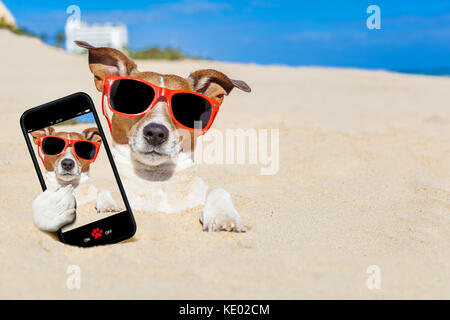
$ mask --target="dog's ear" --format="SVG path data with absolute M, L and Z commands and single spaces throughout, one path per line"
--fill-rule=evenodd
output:
M 87 140 L 100 144 L 102 143 L 102 141 L 98 128 L 94 127 L 92 127 L 84 130 L 83 129 L 83 134 Z
M 97 48 L 84 41 L 74 41 L 77 45 L 88 50 L 89 58 L 89 66 L 91 71 L 94 75 L 95 86 L 101 93 L 103 89 L 103 83 L 106 76 L 128 76 L 135 71 L 137 71 L 137 67 L 133 60 L 132 60 L 120 51 L 112 48 L 104 48 L 106 47 Z
M 42 136 L 52 135 L 55 130 L 53 127 L 50 126 L 48 127 L 31 132 L 31 134 L 33 138 L 34 143 L 36 144 L 38 143 L 38 139 L 41 135 Z
M 251 92 L 251 88 L 242 80 L 235 80 L 231 79 L 221 72 L 211 69 L 205 69 L 196 71 L 190 74 L 188 78 L 195 91 L 203 94 L 221 103 L 224 99 L 224 95 L 228 95 L 232 90 L 235 87 L 246 92 Z

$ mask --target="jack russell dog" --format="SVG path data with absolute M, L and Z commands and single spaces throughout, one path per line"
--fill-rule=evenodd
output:
M 204 231 L 226 231 L 243 232 L 247 231 L 239 214 L 233 204 L 230 194 L 221 187 L 209 187 L 196 173 L 193 156 L 197 135 L 192 131 L 184 129 L 176 124 L 169 113 L 167 99 L 160 97 L 146 114 L 138 117 L 124 117 L 113 113 L 109 121 L 113 143 L 111 148 L 132 209 L 153 212 L 174 213 L 199 206 L 204 206 L 199 219 Z M 163 89 L 197 92 L 207 97 L 218 106 L 235 87 L 246 92 L 251 92 L 250 88 L 244 81 L 231 79 L 219 71 L 208 69 L 195 71 L 185 78 L 175 75 L 139 71 L 134 61 L 118 50 L 110 48 L 96 48 L 85 42 L 76 41 L 77 45 L 88 50 L 90 70 L 93 74 L 96 87 L 99 92 L 104 92 L 105 78 L 113 76 L 129 77 L 141 80 Z M 55 222 L 45 224 L 54 230 L 60 227 L 57 220 L 48 215 L 53 211 L 52 216 L 69 215 L 63 211 L 74 208 L 70 198 L 70 191 L 51 190 L 52 195 L 65 205 L 58 206 L 50 204 L 46 211 L 48 216 L 41 218 Z
M 118 207 L 108 190 L 104 189 L 99 190 L 90 182 L 89 173 L 91 162 L 82 159 L 74 154 L 73 150 L 73 146 L 68 146 L 62 153 L 56 156 L 49 156 L 44 154 L 42 158 L 45 170 L 45 173 L 48 189 L 34 199 L 33 206 L 33 219 L 36 226 L 45 231 L 56 231 L 63 226 L 72 223 L 76 218 L 75 210 L 77 205 L 82 205 L 96 199 L 96 209 L 99 213 L 119 211 Z M 102 141 L 98 129 L 94 127 L 85 129 L 82 133 L 74 132 L 55 132 L 54 128 L 50 126 L 30 133 L 34 142 L 40 149 L 38 141 L 40 137 L 50 136 L 59 137 L 72 140 L 86 140 L 91 141 L 100 146 Z

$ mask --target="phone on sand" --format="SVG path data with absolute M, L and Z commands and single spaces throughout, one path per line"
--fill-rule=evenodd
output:
M 44 191 L 51 186 L 57 188 L 72 185 L 76 203 L 76 216 L 75 221 L 62 227 L 58 232 L 60 240 L 67 244 L 85 247 L 115 243 L 132 237 L 137 229 L 128 201 L 92 100 L 86 93 L 76 93 L 71 95 L 28 110 L 21 117 L 20 122 L 23 133 L 41 185 Z

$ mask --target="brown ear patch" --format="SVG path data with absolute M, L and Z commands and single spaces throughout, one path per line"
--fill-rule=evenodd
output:
M 233 80 L 221 72 L 211 69 L 205 69 L 203 70 L 199 70 L 191 73 L 188 79 L 192 84 L 194 90 L 201 93 L 202 91 L 205 92 L 211 83 L 215 83 L 221 86 L 225 91 L 228 95 L 234 87 L 236 87 L 246 92 L 250 92 L 251 88 L 242 80 Z
M 89 66 L 91 71 L 94 75 L 95 84 L 98 90 L 102 92 L 104 78 L 107 76 L 128 76 L 137 70 L 137 66 L 133 60 L 120 51 L 112 48 L 104 48 L 106 47 L 97 48 L 84 41 L 74 41 L 77 45 L 88 50 L 89 56 Z
M 100 144 L 102 143 L 102 141 L 98 128 L 94 127 L 93 127 L 83 130 L 83 134 L 86 140 L 87 140 Z
M 38 138 L 41 136 L 51 135 L 53 134 L 55 130 L 53 127 L 49 126 L 49 127 L 44 128 L 31 132 L 31 135 L 33 138 L 34 143 L 37 144 L 38 142 Z
M 74 41 L 77 45 L 86 49 L 95 49 L 95 47 L 84 41 L 80 41 L 76 40 L 77 41 Z
M 245 92 L 251 92 L 251 88 L 248 85 L 248 84 L 241 80 L 238 80 L 230 79 L 234 86 Z
M 246 92 L 250 92 L 251 90 L 249 86 L 245 82 L 241 80 L 235 80 L 231 79 L 223 73 L 216 70 L 210 69 L 205 69 L 203 70 L 199 70 L 194 72 L 189 75 L 188 80 L 191 84 L 195 91 L 203 94 L 221 103 L 223 102 L 224 96 L 229 94 L 234 87 L 238 88 Z

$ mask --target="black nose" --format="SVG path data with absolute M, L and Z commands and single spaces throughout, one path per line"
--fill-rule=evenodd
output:
M 63 159 L 61 163 L 62 168 L 67 171 L 68 171 L 72 170 L 75 164 L 74 160 L 70 159 Z
M 143 134 L 148 143 L 154 146 L 158 146 L 168 140 L 169 130 L 163 125 L 155 123 L 150 123 L 143 128 Z

